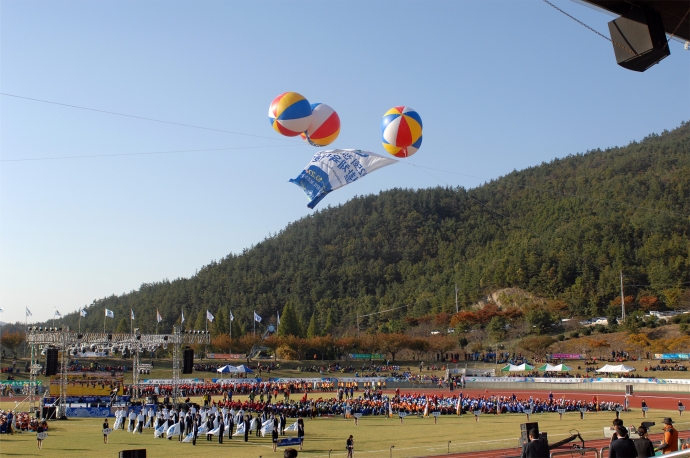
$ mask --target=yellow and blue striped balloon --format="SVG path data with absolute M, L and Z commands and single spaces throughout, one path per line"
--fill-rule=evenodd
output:
M 270 105 L 269 110 L 269 119 L 274 130 L 283 135 L 291 137 L 299 135 L 308 129 L 311 121 L 312 108 L 307 99 L 300 94 L 295 92 L 285 92 L 274 99 Z
M 421 118 L 415 110 L 409 107 L 399 106 L 390 109 L 384 114 L 381 125 L 382 137 L 382 142 L 384 147 L 389 154 L 398 157 L 408 157 L 415 153 L 421 145 L 422 141 L 422 132 L 423 128 Z

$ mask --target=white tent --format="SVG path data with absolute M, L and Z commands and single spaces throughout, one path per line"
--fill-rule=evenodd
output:
M 223 373 L 238 373 L 242 372 L 241 370 L 234 366 L 230 365 L 226 365 L 215 370 L 221 374 L 221 378 Z
M 618 365 L 611 365 L 607 364 L 601 368 L 596 370 L 596 372 L 603 373 L 625 373 L 630 372 L 635 370 L 635 367 L 626 366 L 622 364 Z
M 543 366 L 537 369 L 538 370 L 546 372 L 566 372 L 571 370 L 571 368 L 563 364 L 553 365 L 547 363 Z
M 523 363 L 524 364 L 518 365 L 509 364 L 500 370 L 503 372 L 519 372 L 533 370 L 533 367 L 527 364 Z

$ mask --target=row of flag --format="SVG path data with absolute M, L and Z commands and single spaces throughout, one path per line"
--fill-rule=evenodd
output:
M 105 311 L 105 317 L 114 319 L 114 312 L 106 308 Z M 214 316 L 207 309 L 206 313 L 206 317 L 209 322 L 213 322 Z M 262 317 L 260 316 L 254 311 L 254 321 L 261 323 Z M 156 313 L 156 318 L 158 324 L 162 321 L 162 317 L 157 308 Z M 87 317 L 87 311 L 83 308 L 79 310 L 79 312 L 81 317 Z M 185 322 L 184 312 L 182 309 L 181 314 L 181 323 Z M 32 316 L 31 312 L 26 306 L 26 317 Z M 55 316 L 62 317 L 61 313 L 55 308 Z M 234 321 L 234 316 L 230 310 L 229 315 L 230 321 Z M 135 320 L 135 315 L 133 310 L 131 308 L 131 320 Z M 278 312 L 277 317 L 277 324 L 280 325 L 280 316 Z M 4 312 L 4 308 L 0 307 L 0 312 Z

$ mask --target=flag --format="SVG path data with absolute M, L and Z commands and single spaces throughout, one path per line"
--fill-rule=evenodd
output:
M 213 322 L 214 318 L 214 317 L 207 309 L 207 312 L 206 317 L 208 321 Z
M 181 324 L 185 321 L 183 309 L 181 312 Z
M 157 308 L 157 315 L 156 320 L 157 318 L 157 323 L 160 323 L 162 321 L 162 317 L 159 312 Z
M 32 316 L 32 314 L 28 308 L 27 306 L 26 308 L 26 316 L 29 317 L 27 316 Z
M 83 317 L 86 317 L 87 313 L 85 309 L 81 309 L 80 311 L 80 315 Z
M 234 316 L 230 310 L 229 313 L 230 321 L 234 321 Z
M 133 311 L 131 308 L 131 320 L 134 320 L 135 318 L 135 316 Z
M 254 320 L 257 322 L 261 322 L 262 320 L 262 319 L 254 310 Z
M 0 307 L 0 313 L 4 312 L 4 308 Z
M 62 317 L 61 313 L 56 309 L 55 310 L 55 315 L 59 317 Z
M 277 313 L 277 324 L 279 327 L 280 323 L 280 316 L 278 311 Z
M 114 312 L 106 308 L 105 311 L 105 316 L 107 317 L 114 318 Z

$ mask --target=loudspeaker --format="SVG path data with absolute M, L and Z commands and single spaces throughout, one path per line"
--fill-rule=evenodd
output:
M 193 361 L 194 353 L 193 349 L 189 348 L 185 348 L 183 352 L 183 369 L 182 374 L 191 374 L 193 371 Z
M 146 449 L 138 449 L 134 450 L 124 450 L 119 452 L 119 458 L 146 458 Z
M 47 420 L 51 420 L 56 419 L 56 407 L 52 406 L 54 407 L 43 407 L 42 414 L 43 419 Z
M 524 423 L 520 425 L 521 435 L 519 445 L 520 447 L 524 447 L 530 440 L 529 436 L 529 432 L 533 429 L 539 431 L 538 422 L 530 422 L 528 423 Z
M 661 16 L 658 12 L 652 9 L 633 5 L 623 16 L 608 23 L 611 38 L 613 42 L 614 52 L 618 65 L 633 71 L 643 72 L 650 67 L 670 55 L 670 52 Z M 614 43 L 619 44 L 630 50 L 624 49 Z
M 58 355 L 58 350 L 54 348 L 48 348 L 46 352 L 46 360 L 45 375 L 48 376 L 56 375 L 59 370 Z

